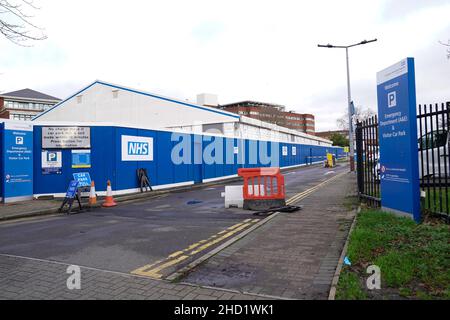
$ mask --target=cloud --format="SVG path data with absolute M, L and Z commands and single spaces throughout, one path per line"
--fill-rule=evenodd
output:
M 224 25 L 222 23 L 215 21 L 203 21 L 197 25 L 193 28 L 192 33 L 193 37 L 199 41 L 199 42 L 204 43 L 209 42 L 214 39 L 221 33 L 222 33 L 224 29 Z
M 387 0 L 381 10 L 381 15 L 383 19 L 388 20 L 396 20 L 401 19 L 410 14 L 413 13 L 435 7 L 443 6 L 448 5 L 448 0 L 393 0 Z

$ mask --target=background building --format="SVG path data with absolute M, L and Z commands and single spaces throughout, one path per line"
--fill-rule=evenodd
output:
M 316 136 L 326 139 L 330 139 L 330 137 L 334 134 L 340 134 L 346 138 L 347 139 L 349 139 L 349 131 L 347 130 L 334 130 L 330 131 L 316 132 Z
M 315 131 L 315 117 L 311 114 L 300 114 L 293 111 L 285 111 L 285 106 L 255 101 L 242 101 L 218 106 L 220 109 L 235 113 L 244 116 L 271 123 L 284 127 L 314 135 Z
M 35 116 L 44 111 L 49 109 L 53 106 L 61 101 L 61 99 L 27 88 L 21 90 L 0 94 L 0 118 L 16 120 L 30 120 Z

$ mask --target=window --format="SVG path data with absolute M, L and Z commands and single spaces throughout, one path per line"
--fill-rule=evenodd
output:
M 33 115 L 25 114 L 10 114 L 10 119 L 13 120 L 28 121 L 32 119 L 33 117 Z
M 119 98 L 118 97 L 118 90 L 114 90 L 112 91 L 113 95 L 113 99 Z
M 418 140 L 418 146 L 419 150 L 424 150 L 433 148 L 444 147 L 447 142 L 447 131 L 443 130 L 438 130 L 440 131 L 430 132 L 424 135 L 420 138 Z
M 82 95 L 80 95 L 76 97 L 77 99 L 77 103 L 80 104 L 82 103 Z

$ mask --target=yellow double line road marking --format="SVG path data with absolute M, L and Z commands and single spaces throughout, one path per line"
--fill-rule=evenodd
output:
M 131 271 L 132 275 L 133 274 L 159 279 L 163 277 L 162 271 L 167 268 L 175 265 L 226 239 L 261 220 L 259 219 L 247 219 L 243 221 L 215 234 L 206 240 L 202 240 L 190 245 L 185 249 L 171 253 L 167 258 Z M 286 203 L 288 204 L 292 204 L 306 197 L 328 183 L 347 173 L 343 172 L 309 189 L 299 193 L 290 198 Z
M 288 200 L 287 199 L 286 204 L 290 205 L 306 197 L 312 193 L 316 191 L 323 186 L 328 183 L 336 179 L 345 174 L 347 173 L 345 172 L 343 172 L 329 179 L 328 179 L 313 187 L 297 194 L 292 197 Z
M 247 219 L 242 222 L 234 225 L 212 236 L 206 240 L 202 240 L 191 245 L 185 249 L 180 251 L 177 251 L 169 255 L 166 259 L 158 261 L 152 264 L 146 265 L 130 272 L 133 274 L 159 279 L 163 277 L 162 271 L 167 268 L 177 264 L 202 251 L 213 245 L 226 239 L 261 220 L 259 219 Z

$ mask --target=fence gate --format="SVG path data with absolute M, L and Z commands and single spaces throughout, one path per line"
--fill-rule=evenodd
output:
M 358 191 L 360 199 L 365 202 L 370 206 L 375 207 L 379 207 L 381 203 L 380 186 L 380 176 L 379 171 L 380 169 L 379 160 L 378 121 L 377 116 L 374 116 L 362 122 L 357 122 L 356 130 L 357 170 Z
M 450 213 L 450 201 L 449 197 L 450 187 L 450 152 L 449 148 L 450 144 L 450 139 L 449 135 L 450 129 L 449 117 L 450 109 L 450 102 L 431 105 L 419 105 L 418 120 L 417 124 L 419 135 L 418 143 L 419 155 L 419 170 L 420 184 L 423 196 L 422 209 L 429 212 L 440 215 L 449 221 Z

